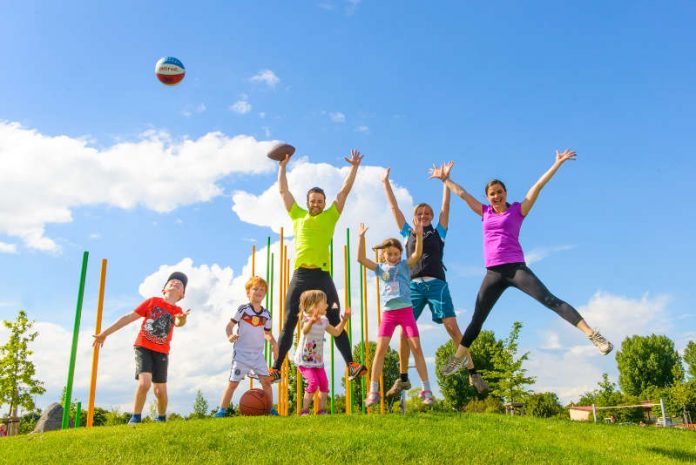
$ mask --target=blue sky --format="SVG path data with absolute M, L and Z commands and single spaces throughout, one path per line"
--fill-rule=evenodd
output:
M 453 178 L 483 201 L 482 188 L 491 177 L 505 180 L 511 200 L 519 199 L 552 163 L 555 149 L 574 148 L 579 160 L 565 164 L 544 191 L 523 227 L 521 240 L 532 268 L 555 294 L 568 301 L 618 345 L 628 335 L 656 332 L 670 336 L 680 349 L 696 337 L 695 293 L 687 270 L 696 256 L 687 241 L 696 230 L 689 206 L 696 114 L 696 65 L 693 58 L 695 6 L 688 2 L 585 2 L 576 5 L 554 2 L 496 2 L 485 4 L 325 0 L 316 2 L 184 3 L 2 2 L 0 37 L 0 147 L 2 199 L 0 203 L 0 317 L 10 318 L 24 308 L 42 333 L 36 344 L 37 366 L 49 389 L 38 405 L 55 400 L 64 384 L 82 250 L 91 251 L 75 395 L 86 399 L 90 354 L 88 339 L 94 320 L 100 258 L 110 259 L 104 325 L 134 308 L 143 298 L 157 293 L 170 269 L 183 268 L 195 278 L 183 305 L 193 308 L 191 325 L 175 333 L 172 363 L 172 410 L 188 411 L 198 388 L 215 404 L 223 386 L 231 349 L 224 339 L 224 322 L 243 298 L 242 283 L 248 277 L 251 245 L 262 248 L 270 235 L 276 252 L 279 228 L 289 226 L 276 190 L 276 166 L 262 155 L 277 140 L 289 141 L 299 149 L 289 169 L 290 187 L 299 200 L 310 185 L 323 185 L 332 199 L 348 169 L 342 158 L 354 147 L 366 155 L 335 239 L 343 245 L 345 227 L 369 226 L 368 243 L 396 234 L 378 178 L 388 166 L 404 213 L 421 200 L 439 206 L 442 185 L 426 178 L 430 164 L 454 159 Z M 535 390 L 554 390 L 565 402 L 594 387 L 604 370 L 617 379 L 614 357 L 598 357 L 577 331 L 529 298 L 511 289 L 502 297 L 485 326 L 504 337 L 515 319 L 525 322 L 520 347 L 531 352 L 529 370 L 538 380 Z M 459 199 L 453 198 L 445 259 L 461 328 L 467 325 L 483 272 L 480 222 Z M 104 350 L 97 403 L 128 409 L 134 385 L 122 381 L 132 376 L 133 325 L 109 338 Z M 180 86 L 166 88 L 154 78 L 154 62 L 168 54 L 183 61 L 188 73 Z M 427 358 L 447 337 L 427 317 L 421 320 Z

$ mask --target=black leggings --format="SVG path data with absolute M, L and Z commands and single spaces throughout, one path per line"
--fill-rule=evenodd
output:
M 523 263 L 511 263 L 487 268 L 487 272 L 484 278 L 477 296 L 474 313 L 460 343 L 468 348 L 478 336 L 484 323 L 497 300 L 508 287 L 512 286 L 517 288 L 529 295 L 553 311 L 575 327 L 583 318 L 572 306 L 554 296 L 527 266 Z
M 320 269 L 299 268 L 294 271 L 286 296 L 285 309 L 285 322 L 278 341 L 279 349 L 279 355 L 274 365 L 274 369 L 280 369 L 287 353 L 293 343 L 293 338 L 299 316 L 299 309 L 300 295 L 306 290 L 321 290 L 326 294 L 328 306 L 326 315 L 331 325 L 336 327 L 340 322 L 340 303 L 334 283 L 329 273 Z M 335 343 L 347 364 L 353 361 L 352 353 L 348 336 L 344 329 L 340 336 L 334 338 Z

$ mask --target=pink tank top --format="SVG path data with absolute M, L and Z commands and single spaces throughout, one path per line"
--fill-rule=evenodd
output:
M 516 263 L 525 262 L 523 251 L 519 242 L 519 233 L 524 217 L 521 212 L 521 206 L 519 202 L 513 202 L 505 212 L 501 214 L 495 213 L 494 209 L 488 205 L 482 205 L 482 212 L 484 252 L 485 266 L 488 267 L 510 263 Z

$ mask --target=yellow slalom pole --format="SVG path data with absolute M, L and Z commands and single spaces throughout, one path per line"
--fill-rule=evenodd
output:
M 94 408 L 99 356 L 99 346 L 98 344 L 93 347 L 92 368 L 88 405 L 87 420 L 86 425 L 89 429 L 93 426 Z M 101 265 L 100 280 L 98 299 L 97 314 L 96 319 L 95 334 L 99 334 L 101 331 L 101 326 L 103 310 L 104 295 L 107 263 L 107 259 L 102 259 Z
M 351 394 L 351 382 L 349 378 L 349 370 L 346 366 L 345 375 L 345 379 L 346 391 L 345 395 L 346 399 L 346 415 L 352 415 Z M 347 304 L 349 301 L 349 284 L 347 267 L 348 265 L 347 246 L 344 246 L 344 294 L 345 292 L 344 300 Z M 351 326 L 352 312 L 351 308 L 351 317 L 347 323 L 347 331 L 350 341 L 350 336 L 352 332 Z
M 361 299 L 363 299 L 363 310 L 364 332 L 364 344 L 363 346 L 365 365 L 367 369 L 366 380 L 366 391 L 369 392 L 371 379 L 371 369 L 369 343 L 369 334 L 368 327 L 369 327 L 368 316 L 367 281 L 367 268 L 363 266 L 362 269 L 363 277 L 362 275 L 363 289 L 363 295 L 361 295 Z M 366 410 L 368 415 L 371 409 Z
M 251 260 L 251 276 L 254 277 L 255 275 L 255 256 L 256 252 L 255 245 L 252 245 Z M 253 390 L 254 383 L 253 378 L 249 378 L 249 388 Z
M 279 316 L 278 323 L 279 339 L 284 320 L 284 312 L 285 308 L 284 304 L 285 296 L 285 291 L 284 287 L 285 283 L 284 276 L 284 231 L 282 226 L 280 232 L 279 259 L 279 304 L 277 313 Z M 284 380 L 283 377 L 282 360 L 281 363 L 281 379 L 278 385 L 278 401 L 279 413 L 281 416 L 285 416 L 284 403 L 284 399 L 282 394 L 283 390 L 282 388 Z
M 286 355 L 285 362 L 285 400 L 286 416 L 289 416 L 289 361 L 288 357 Z M 285 265 L 286 269 L 285 273 L 286 285 L 286 293 L 289 286 L 289 267 L 290 261 L 288 257 L 287 248 L 287 244 L 285 247 L 285 257 L 286 261 Z
M 375 275 L 376 302 L 377 312 L 377 320 L 378 328 L 381 324 L 381 307 L 379 285 L 379 277 Z M 380 393 L 381 397 L 380 404 L 380 408 L 381 414 L 385 414 L 384 396 L 383 373 L 380 376 Z M 379 263 L 379 255 L 378 251 L 375 251 L 375 263 Z

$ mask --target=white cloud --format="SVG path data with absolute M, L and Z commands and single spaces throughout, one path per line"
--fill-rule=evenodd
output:
M 205 104 L 203 103 L 198 103 L 200 104 L 194 106 L 190 105 L 185 106 L 181 113 L 182 115 L 186 117 L 190 117 L 194 115 L 195 114 L 199 114 L 205 112 L 207 108 Z
M 280 81 L 278 77 L 271 69 L 265 69 L 260 71 L 249 79 L 252 82 L 263 83 L 267 85 L 268 87 L 275 88 Z
M 615 344 L 614 352 L 606 356 L 602 356 L 580 331 L 570 327 L 567 323 L 559 319 L 554 319 L 550 326 L 541 335 L 540 348 L 532 348 L 527 366 L 530 375 L 537 376 L 537 382 L 533 388 L 536 392 L 549 391 L 556 392 L 564 403 L 576 400 L 584 393 L 594 389 L 603 372 L 607 373 L 615 380 L 619 378 L 614 356 L 624 339 L 632 335 L 665 334 L 670 333 L 671 327 L 670 316 L 666 308 L 670 300 L 667 296 L 651 297 L 647 294 L 639 298 L 632 298 L 615 295 L 605 292 L 598 292 L 584 305 L 577 309 L 593 329 L 601 328 L 601 333 Z
M 241 114 L 245 114 L 249 113 L 252 109 L 252 105 L 246 100 L 245 99 L 241 99 L 236 102 L 232 105 L 230 107 L 231 110 L 237 113 Z
M 11 254 L 17 253 L 17 248 L 16 244 L 13 244 L 4 242 L 0 242 L 0 253 L 4 253 Z
M 370 130 L 368 126 L 364 125 L 360 125 L 355 128 L 355 132 L 361 133 L 364 134 L 369 134 L 370 132 Z
M 335 123 L 344 123 L 346 120 L 345 114 L 341 112 L 330 112 L 329 115 L 330 120 Z
M 573 245 L 559 245 L 561 246 L 541 247 L 532 249 L 524 254 L 526 262 L 529 265 L 540 261 L 552 254 L 564 251 L 571 250 L 576 247 Z
M 45 236 L 45 225 L 52 223 L 67 223 L 72 221 L 72 210 L 82 206 L 101 204 L 126 209 L 141 206 L 159 212 L 168 212 L 181 206 L 210 200 L 224 192 L 218 182 L 228 175 L 235 172 L 252 174 L 273 171 L 275 164 L 263 156 L 275 142 L 261 142 L 250 136 L 241 135 L 229 137 L 219 132 L 211 132 L 196 139 L 182 138 L 175 141 L 167 132 L 147 131 L 137 141 L 123 142 L 99 150 L 84 140 L 67 136 L 48 136 L 14 123 L 0 123 L 0 183 L 5 193 L 0 200 L 0 233 L 21 239 L 28 248 L 57 253 L 60 249 L 53 239 Z

